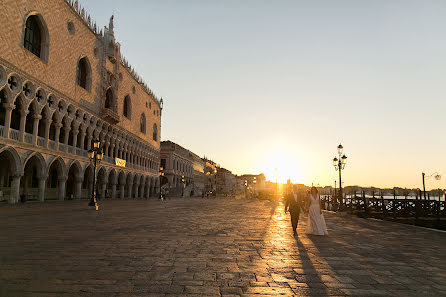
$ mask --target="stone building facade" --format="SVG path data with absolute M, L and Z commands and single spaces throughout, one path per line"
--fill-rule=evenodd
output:
M 120 53 L 120 44 L 115 40 L 113 16 L 107 26 L 100 30 L 76 1 L 68 0 L 3 0 L 0 14 L 0 95 L 0 199 L 15 203 L 22 197 L 43 201 L 48 199 L 85 198 L 91 195 L 93 168 L 87 154 L 94 139 L 99 139 L 104 157 L 97 169 L 97 191 L 102 197 L 121 198 L 146 198 L 156 193 L 159 188 L 158 170 L 160 162 L 160 130 L 162 103 L 136 73 Z
M 182 186 L 181 178 L 184 176 L 186 186 L 193 182 L 194 174 L 194 163 L 191 157 L 191 152 L 183 147 L 171 141 L 162 141 L 161 144 L 161 167 L 163 167 L 164 173 L 168 181 L 168 187 L 173 188 Z

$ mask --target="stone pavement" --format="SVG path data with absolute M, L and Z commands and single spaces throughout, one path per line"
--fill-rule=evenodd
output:
M 328 237 L 308 236 L 304 234 L 305 218 L 300 218 L 298 238 L 293 238 L 288 215 L 283 214 L 283 205 L 266 201 L 238 200 L 230 198 L 204 199 L 170 199 L 164 202 L 153 200 L 101 201 L 99 213 L 86 206 L 89 201 L 73 201 L 34 203 L 12 206 L 0 205 L 0 296 L 46 296 L 225 296 L 434 296 L 446 296 L 446 233 L 387 222 L 339 216 L 325 212 L 329 233 Z

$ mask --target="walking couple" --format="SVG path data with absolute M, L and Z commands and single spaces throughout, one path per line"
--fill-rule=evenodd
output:
M 306 228 L 305 232 L 306 234 L 321 235 L 328 235 L 326 224 L 320 206 L 320 197 L 316 188 L 312 187 L 308 195 L 304 191 L 303 189 L 299 189 L 297 185 L 293 185 L 289 192 L 285 197 L 285 214 L 289 209 L 293 231 L 294 236 L 298 235 L 296 231 L 301 210 L 306 206 L 308 200 L 310 201 L 310 205 L 308 211 L 308 215 Z

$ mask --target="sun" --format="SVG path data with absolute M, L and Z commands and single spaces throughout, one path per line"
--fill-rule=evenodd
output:
M 303 162 L 298 159 L 298 154 L 294 154 L 284 149 L 279 149 L 271 153 L 266 156 L 265 157 L 260 168 L 259 169 L 265 174 L 266 180 L 273 182 L 286 183 L 289 178 L 292 183 L 303 183 L 304 179 L 303 168 Z

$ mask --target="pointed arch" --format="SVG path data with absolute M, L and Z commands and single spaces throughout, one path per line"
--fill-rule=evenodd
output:
M 9 146 L 6 146 L 0 149 L 0 160 L 3 155 L 9 162 L 9 171 L 11 175 L 22 175 L 23 173 L 23 168 L 20 156 L 14 148 Z M 0 163 L 4 164 L 6 163 L 2 162 Z
M 28 164 L 34 160 L 36 161 L 34 161 L 38 166 L 38 177 L 41 178 L 45 176 L 47 172 L 46 163 L 46 162 L 42 155 L 38 152 L 33 152 L 24 160 L 23 164 L 23 168 L 26 168 L 27 164 Z
M 140 119 L 140 132 L 144 133 L 145 135 L 146 133 L 146 120 L 145 113 L 142 113 Z
M 48 62 L 49 44 L 49 37 L 48 28 L 44 19 L 41 14 L 35 11 L 29 11 L 25 16 L 23 21 L 22 30 L 22 46 L 27 50 L 45 62 Z
M 130 96 L 128 95 L 127 94 L 124 98 L 123 107 L 123 116 L 131 120 L 132 109 L 131 100 Z
M 91 65 L 88 58 L 89 57 L 83 56 L 79 58 L 77 65 L 77 77 L 76 82 L 79 86 L 88 91 L 92 90 L 91 89 Z
M 155 122 L 153 125 L 153 139 L 154 141 L 158 141 L 158 128 Z

